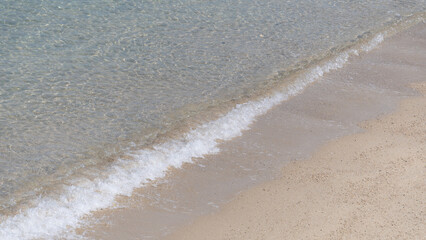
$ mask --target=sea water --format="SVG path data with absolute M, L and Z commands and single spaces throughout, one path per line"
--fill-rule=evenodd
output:
M 117 194 L 128 195 L 147 180 L 162 177 L 170 166 L 178 167 L 193 158 L 218 151 L 216 139 L 227 140 L 240 134 L 254 119 L 272 106 L 301 91 L 304 86 L 331 69 L 340 67 L 354 51 L 346 51 L 346 47 L 368 38 L 363 50 L 368 50 L 384 39 L 382 35 L 376 33 L 426 10 L 425 1 L 227 1 L 0 1 L 0 239 L 14 239 L 49 238 L 77 225 L 82 217 L 94 210 L 110 206 Z M 200 123 L 191 130 L 181 132 L 177 131 L 184 123 L 221 106 L 234 108 L 216 120 Z M 332 55 L 338 56 L 330 62 L 314 67 L 297 82 L 288 82 L 288 75 Z M 287 84 L 285 91 L 254 101 L 249 100 L 283 84 Z

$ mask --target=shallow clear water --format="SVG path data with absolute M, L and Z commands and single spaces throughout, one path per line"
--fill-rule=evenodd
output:
M 157 134 L 169 131 L 181 120 L 206 106 L 225 103 L 231 100 L 253 95 L 263 86 L 271 83 L 274 75 L 297 62 L 323 55 L 332 48 L 347 44 L 365 32 L 380 29 L 391 22 L 413 13 L 426 11 L 425 1 L 320 1 L 316 0 L 288 1 L 273 0 L 267 1 L 212 1 L 174 1 L 0 1 L 0 212 L 7 213 L 22 200 L 28 201 L 40 194 L 47 194 L 51 186 L 67 182 L 69 176 L 81 173 L 90 177 L 101 173 L 82 170 L 86 167 L 107 165 L 128 148 L 137 149 L 155 139 Z

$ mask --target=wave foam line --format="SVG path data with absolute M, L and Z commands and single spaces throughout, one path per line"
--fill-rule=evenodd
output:
M 302 92 L 306 86 L 318 80 L 326 73 L 342 67 L 348 60 L 351 55 L 358 55 L 358 50 L 348 50 L 328 62 L 312 68 L 305 74 L 297 79 L 294 83 L 281 91 L 257 101 L 252 101 L 238 105 L 224 116 L 216 120 L 208 122 L 189 132 L 179 139 L 169 141 L 158 145 L 151 149 L 143 149 L 131 154 L 135 160 L 125 160 L 119 159 L 111 168 L 107 179 L 97 179 L 93 180 L 83 179 L 73 186 L 66 186 L 63 194 L 58 198 L 41 198 L 36 206 L 14 216 L 6 218 L 0 225 L 0 239 L 12 240 L 17 239 L 53 239 L 61 234 L 68 233 L 83 223 L 82 218 L 93 211 L 113 206 L 116 195 L 130 196 L 135 188 L 139 187 L 151 180 L 164 177 L 170 167 L 180 168 L 183 163 L 191 163 L 194 157 L 200 157 L 219 152 L 217 140 L 228 140 L 241 135 L 243 130 L 247 130 L 257 117 L 264 114 L 274 106 Z M 370 51 L 385 39 L 383 34 L 379 34 L 368 43 L 361 47 L 360 51 Z

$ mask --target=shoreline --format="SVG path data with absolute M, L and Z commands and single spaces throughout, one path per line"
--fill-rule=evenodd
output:
M 329 76 L 309 88 L 302 94 L 284 103 L 285 107 L 279 106 L 260 118 L 251 129 L 245 132 L 242 136 L 221 145 L 221 153 L 198 160 L 196 164 L 191 166 L 185 165 L 183 170 L 173 174 L 172 178 L 159 183 L 152 189 L 138 190 L 130 200 L 132 207 L 112 213 L 108 210 L 99 215 L 109 215 L 110 224 L 102 223 L 87 231 L 96 233 L 88 235 L 95 238 L 116 237 L 132 238 L 139 235 L 144 228 L 157 227 L 155 223 L 171 221 L 167 228 L 158 229 L 164 233 L 168 233 L 175 228 L 177 222 L 187 222 L 209 213 L 226 202 L 237 192 L 251 187 L 263 181 L 272 180 L 276 176 L 274 167 L 287 165 L 290 160 L 307 158 L 317 148 L 330 140 L 359 131 L 357 123 L 373 118 L 379 114 L 392 110 L 397 102 L 406 97 L 416 95 L 415 91 L 402 87 L 411 81 L 419 80 L 417 74 L 412 80 L 388 82 L 379 81 L 377 86 L 371 86 L 371 82 L 333 82 L 334 90 L 341 91 L 332 100 L 328 96 L 323 96 L 322 103 L 333 100 L 334 105 L 328 106 L 319 103 L 306 105 L 320 93 L 329 92 L 330 82 Z M 259 138 L 264 142 L 260 146 L 256 146 L 256 135 L 267 134 L 273 134 L 274 128 L 282 124 L 282 120 L 288 121 L 290 126 L 299 125 L 299 129 L 287 129 L 287 137 L 296 138 L 294 143 L 284 140 Z M 271 148 L 267 148 L 262 152 L 247 151 L 247 147 L 255 147 L 254 151 L 271 144 L 271 140 L 279 144 L 289 144 L 284 151 L 293 147 L 284 160 L 278 156 L 284 152 Z M 347 100 L 341 101 L 337 98 L 347 95 L 351 98 L 368 98 L 360 99 L 355 105 Z M 341 73 L 347 71 L 348 66 L 343 68 L 347 70 L 339 70 L 329 75 L 339 78 Z M 308 134 L 313 131 L 312 136 L 319 139 L 304 139 L 300 135 Z M 365 67 L 369 64 L 359 65 L 355 64 L 351 61 L 350 69 L 354 70 L 358 67 Z M 227 190 L 219 189 L 221 184 L 227 184 L 227 181 L 232 181 Z M 186 204 L 178 202 L 182 200 L 189 200 L 194 194 L 198 195 Z M 172 204 L 173 209 L 165 209 L 168 201 L 176 202 Z M 225 161 L 240 155 L 231 165 Z M 348 92 L 356 85 L 356 94 Z M 398 37 L 391 37 L 396 40 L 403 38 L 399 32 Z M 258 161 L 259 157 L 267 158 L 265 162 Z M 214 184 L 210 181 L 225 177 Z M 390 43 L 386 40 L 387 45 L 395 44 L 395 40 Z M 295 109 L 304 106 L 308 109 Z M 360 58 L 370 55 L 378 55 L 370 53 Z M 250 177 L 259 178 L 250 181 Z M 201 182 L 194 184 L 194 179 Z M 384 96 L 373 96 L 379 93 Z M 176 190 L 170 189 L 179 185 Z M 358 58 L 354 61 L 363 62 Z M 204 204 L 197 201 L 204 200 Z M 389 76 L 395 75 L 392 71 Z M 295 146 L 298 142 L 303 144 Z M 332 109 L 336 106 L 338 110 Z M 387 76 L 386 73 L 381 79 Z M 280 131 L 275 136 L 279 136 Z
M 168 181 L 179 174 L 169 169 L 192 168 L 184 166 L 194 163 L 194 159 L 203 159 L 216 158 L 215 154 L 223 147 L 229 145 L 223 143 L 240 136 L 244 131 L 248 130 L 258 117 L 263 115 L 275 106 L 299 94 L 312 83 L 320 79 L 324 74 L 342 67 L 347 63 L 348 59 L 361 53 L 367 52 L 383 41 L 383 35 L 385 31 L 373 36 L 369 41 L 354 45 L 353 49 L 347 49 L 332 57 L 321 60 L 317 65 L 310 67 L 293 76 L 295 80 L 278 91 L 268 94 L 262 98 L 239 104 L 220 118 L 200 125 L 179 137 L 150 147 L 130 152 L 112 164 L 107 172 L 101 171 L 101 177 L 79 179 L 80 183 L 65 186 L 59 198 L 44 197 L 34 203 L 34 207 L 7 219 L 0 224 L 3 229 L 2 235 L 8 235 L 18 228 L 22 229 L 29 225 L 33 226 L 13 237 L 26 239 L 28 235 L 37 236 L 42 236 L 48 232 L 51 236 L 65 231 L 72 235 L 74 230 L 80 231 L 79 227 L 89 224 L 84 220 L 91 222 L 91 214 L 95 215 L 95 222 L 97 216 L 102 215 L 105 209 L 114 211 L 118 208 L 124 208 L 120 199 L 146 193 L 151 194 L 148 189 L 157 187 L 158 182 Z M 209 207 L 198 206 L 197 214 L 200 214 L 212 207 L 217 208 L 217 201 L 225 201 L 230 195 L 250 185 L 261 182 L 268 177 L 268 173 L 255 173 L 255 176 L 243 175 L 238 184 L 222 192 L 219 198 L 209 202 Z M 269 163 L 268 171 L 280 164 L 280 160 Z M 47 216 L 41 221 L 37 221 L 38 224 L 28 223 L 41 216 Z M 163 207 L 170 212 L 170 207 L 176 208 L 172 203 Z M 156 227 L 157 235 L 162 233 L 162 228 Z M 48 221 L 57 223 L 53 225 L 44 225 Z M 250 169 L 241 165 L 232 168 L 239 167 L 245 170 Z M 227 177 L 233 178 L 233 173 L 229 173 Z M 420 21 L 414 17 L 413 22 Z M 222 166 L 228 164 L 221 161 Z M 177 193 L 185 198 L 185 194 Z M 128 210 L 133 210 L 133 205 Z M 184 216 L 188 212 L 182 212 Z M 135 207 L 140 208 L 140 204 Z M 409 21 L 405 23 L 410 25 Z
M 188 225 L 178 229 L 164 239 L 353 239 L 421 239 L 426 233 L 426 215 L 425 210 L 426 189 L 424 183 L 426 176 L 424 171 L 426 159 L 426 82 L 423 76 L 423 82 L 409 84 L 421 94 L 400 101 L 396 110 L 360 123 L 362 131 L 332 140 L 316 150 L 313 156 L 301 161 L 293 161 L 282 168 L 279 178 L 253 187 L 240 193 L 216 212 L 199 218 Z M 416 47 L 420 47 L 408 37 L 400 36 L 385 44 L 394 44 L 392 53 L 381 49 L 376 51 L 389 58 L 407 60 L 403 53 L 409 41 Z M 402 75 L 415 71 L 415 74 L 426 74 L 426 61 L 421 61 L 416 64 L 400 63 L 404 69 Z M 423 32 L 422 44 L 426 42 L 426 26 L 413 28 Z M 425 44 L 419 51 L 426 53 Z M 380 79 L 385 83 L 387 79 Z
M 0 119 L 1 125 L 0 164 L 0 239 L 162 239 L 207 215 L 217 213 L 241 192 L 280 178 L 282 168 L 293 162 L 308 159 L 322 146 L 333 140 L 363 131 L 359 123 L 393 111 L 401 100 L 419 94 L 409 84 L 424 80 L 424 30 L 426 7 L 419 3 L 394 3 L 360 2 L 318 3 L 306 1 L 274 1 L 266 3 L 218 2 L 172 2 L 164 4 L 127 3 L 89 4 L 84 12 L 78 4 L 6 4 L 3 40 L 5 57 L 0 63 L 5 73 L 0 78 Z M 24 19 L 15 13 L 30 10 L 35 13 Z M 67 18 L 71 14 L 82 18 Z

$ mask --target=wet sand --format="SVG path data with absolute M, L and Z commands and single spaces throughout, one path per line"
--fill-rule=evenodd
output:
M 89 237 L 97 239 L 156 239 L 164 237 L 171 239 L 279 239 L 406 238 L 415 239 L 425 235 L 425 197 L 426 115 L 426 99 L 408 85 L 426 81 L 426 24 L 420 24 L 388 39 L 376 49 L 367 54 L 352 58 L 347 66 L 324 76 L 320 81 L 311 85 L 303 93 L 288 100 L 258 119 L 256 123 L 240 137 L 221 145 L 219 154 L 208 156 L 171 173 L 168 177 L 136 191 L 132 198 L 120 198 L 120 207 L 95 213 L 98 223 L 78 231 Z M 419 90 L 425 92 L 425 83 L 416 85 Z M 398 107 L 398 111 L 390 115 L 382 116 Z

